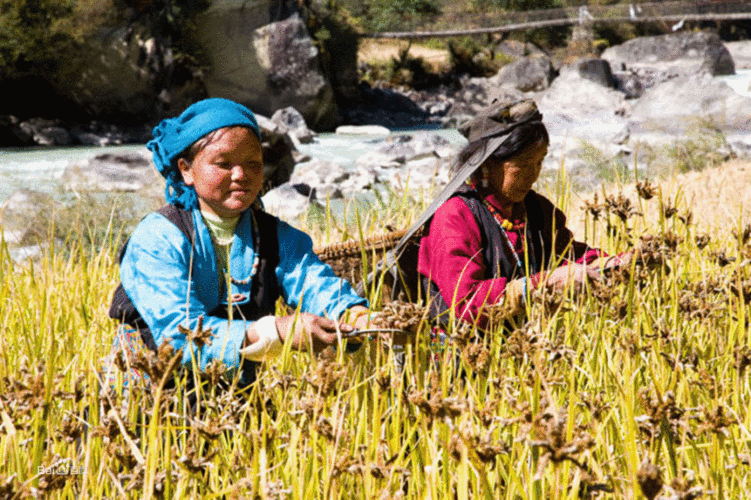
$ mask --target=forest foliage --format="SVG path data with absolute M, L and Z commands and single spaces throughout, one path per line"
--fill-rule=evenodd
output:
M 98 33 L 105 35 L 120 27 L 127 28 L 136 22 L 148 26 L 155 35 L 166 38 L 179 49 L 189 53 L 192 49 L 188 32 L 192 27 L 192 19 L 211 5 L 209 0 L 0 0 L 0 80 L 31 73 L 41 74 L 53 70 L 56 64 L 65 59 L 64 55 L 91 36 Z

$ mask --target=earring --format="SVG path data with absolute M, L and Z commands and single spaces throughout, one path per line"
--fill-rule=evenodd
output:
M 487 167 L 482 167 L 481 172 L 482 170 L 482 175 L 481 184 L 483 188 L 487 188 L 488 186 L 488 174 Z

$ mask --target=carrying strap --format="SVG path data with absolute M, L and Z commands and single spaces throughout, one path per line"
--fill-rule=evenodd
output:
M 126 293 L 122 284 L 120 282 L 114 293 L 108 314 L 109 317 L 138 329 L 142 340 L 149 349 L 156 351 L 158 347 L 155 342 L 148 326 Z M 192 212 L 181 209 L 173 205 L 168 204 L 157 211 L 178 228 L 189 240 L 193 247 L 195 233 Z M 127 249 L 128 241 L 125 241 L 119 253 L 118 262 L 121 263 Z
M 255 215 L 259 233 L 263 235 L 264 244 L 257 250 L 259 256 L 258 271 L 251 285 L 250 300 L 234 306 L 234 316 L 253 322 L 263 316 L 275 314 L 277 299 L 281 296 L 276 271 L 280 259 L 277 226 L 277 219 L 258 208 Z M 145 345 L 155 352 L 158 347 L 148 326 L 130 299 L 120 282 L 115 291 L 109 311 L 109 317 L 136 328 Z M 195 228 L 192 212 L 184 210 L 170 204 L 163 207 L 157 211 L 178 228 L 191 241 L 191 247 L 195 246 Z M 243 359 L 240 386 L 245 386 L 253 382 L 256 375 L 255 362 Z M 228 320 L 228 305 L 221 304 L 208 314 Z M 119 259 L 121 263 L 127 246 L 127 241 L 120 251 Z

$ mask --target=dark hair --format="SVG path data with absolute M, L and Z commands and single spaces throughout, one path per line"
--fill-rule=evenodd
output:
M 550 138 L 546 127 L 541 121 L 532 121 L 515 127 L 500 147 L 493 152 L 492 157 L 502 161 L 509 159 L 523 152 L 531 146 L 542 143 L 547 146 L 550 142 Z M 453 164 L 450 174 L 455 174 L 479 148 L 483 146 L 489 139 L 484 138 L 468 144 L 459 154 L 459 161 Z

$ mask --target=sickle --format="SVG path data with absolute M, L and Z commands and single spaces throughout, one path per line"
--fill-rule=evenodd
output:
M 433 215 L 440 206 L 453 195 L 456 190 L 504 141 L 509 136 L 506 134 L 489 138 L 477 151 L 475 151 L 472 155 L 458 171 L 457 173 L 442 191 L 410 227 L 398 242 L 394 250 L 394 254 L 397 260 L 401 255 L 408 242 L 415 234 Z

